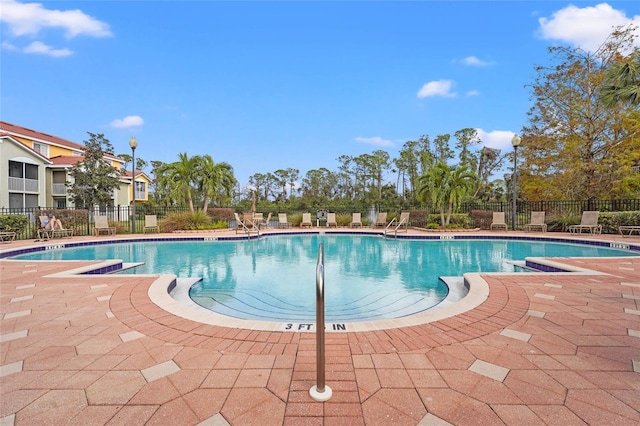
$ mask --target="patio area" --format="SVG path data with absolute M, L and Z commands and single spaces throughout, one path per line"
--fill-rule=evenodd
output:
M 326 333 L 326 383 L 334 392 L 328 402 L 312 401 L 308 391 L 316 382 L 316 338 L 314 333 L 254 330 L 207 325 L 168 313 L 152 302 L 147 291 L 158 277 L 127 275 L 55 275 L 99 261 L 28 261 L 0 260 L 0 425 L 448 425 L 640 425 L 640 255 L 626 258 L 564 259 L 556 261 L 592 271 L 588 273 L 514 273 L 478 274 L 489 286 L 489 297 L 478 306 L 462 314 L 419 325 L 382 330 Z M 639 236 L 583 235 L 574 237 L 640 246 Z M 570 235 L 513 232 L 490 232 L 495 235 L 574 238 Z M 49 244 L 30 240 L 1 245 L 2 251 Z M 113 238 L 104 236 L 54 240 L 55 244 Z M 236 236 L 233 230 L 188 235 Z M 410 235 L 426 235 L 424 231 L 409 230 Z

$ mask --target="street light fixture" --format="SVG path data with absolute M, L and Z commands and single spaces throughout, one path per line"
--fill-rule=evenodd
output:
M 136 224 L 135 219 L 136 215 L 135 206 L 136 208 L 135 201 L 136 203 L 135 190 L 135 150 L 138 145 L 137 139 L 133 135 L 129 141 L 129 145 L 132 150 L 132 233 L 135 234 L 136 232 Z
M 514 148 L 514 156 L 513 181 L 512 219 L 512 230 L 516 230 L 517 203 L 516 205 L 517 195 L 517 150 L 521 143 L 521 138 L 516 134 L 512 137 L 511 143 Z

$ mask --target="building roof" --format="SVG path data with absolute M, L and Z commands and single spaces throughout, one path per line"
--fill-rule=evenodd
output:
M 51 160 L 54 165 L 74 165 L 79 162 L 83 160 L 84 160 L 84 156 L 58 156 L 51 158 Z
M 27 138 L 37 142 L 45 142 L 49 144 L 61 146 L 70 149 L 80 151 L 84 151 L 84 146 L 61 138 L 27 128 L 15 125 L 4 121 L 0 121 L 0 129 L 9 134 Z
M 81 145 L 56 136 L 51 135 L 24 127 L 12 124 L 4 121 L 0 121 L 0 132 L 13 136 L 17 136 L 34 141 L 62 147 L 78 152 L 84 152 L 85 146 Z M 105 153 L 104 156 L 109 159 L 124 163 L 125 161 L 121 158 L 113 154 Z M 81 160 L 76 160 L 73 164 Z

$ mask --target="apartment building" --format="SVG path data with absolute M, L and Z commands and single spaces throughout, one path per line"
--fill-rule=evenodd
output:
M 2 121 L 0 121 L 0 211 L 17 213 L 38 208 L 56 208 L 60 209 L 74 207 L 67 190 L 67 182 L 71 180 L 68 171 L 77 163 L 83 160 L 84 146 L 55 136 Z M 133 178 L 131 171 L 121 171 L 125 163 L 122 158 L 106 153 L 103 159 L 120 172 L 120 188 L 114 191 L 112 198 L 114 207 L 122 206 L 127 211 L 135 196 L 136 203 L 143 203 L 147 201 L 150 178 L 143 171 L 136 171 Z

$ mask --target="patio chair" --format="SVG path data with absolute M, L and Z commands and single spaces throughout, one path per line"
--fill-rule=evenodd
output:
M 351 222 L 350 227 L 362 227 L 361 214 L 362 213 L 353 213 Z
M 384 226 L 383 227 L 387 225 L 387 212 L 379 212 L 376 220 L 374 224 L 374 227 L 380 226 Z
M 268 213 L 266 220 L 260 222 L 259 226 L 262 228 L 269 228 L 272 215 L 272 213 Z
M 311 213 L 303 213 L 302 216 L 302 220 L 300 226 L 301 228 L 305 226 L 312 227 L 311 217 Z
M 107 216 L 96 215 L 94 218 L 94 232 L 95 236 L 99 236 L 100 232 L 104 232 L 108 235 L 116 235 L 116 228 L 109 225 Z
M 540 229 L 542 233 L 547 231 L 547 225 L 545 222 L 545 211 L 539 211 L 537 212 L 531 212 L 531 220 L 529 224 L 524 224 L 524 231 L 530 231 L 536 229 Z
M 326 223 L 327 227 L 335 226 L 335 227 L 339 226 L 337 225 L 336 214 L 334 213 L 327 213 L 327 219 Z
M 242 222 L 247 228 L 252 229 L 257 228 L 256 226 L 255 215 L 253 212 L 244 212 L 242 216 Z
M 509 230 L 508 229 L 505 218 L 505 213 L 503 212 L 493 212 L 493 216 L 491 225 L 490 226 L 490 230 L 493 230 L 495 228 L 504 228 L 505 231 Z
M 54 236 L 67 237 L 72 237 L 74 232 L 73 228 L 64 228 L 61 221 L 54 216 L 50 214 L 39 217 L 41 225 L 37 232 L 38 239 L 42 239 L 46 240 L 56 237 Z
M 406 232 L 408 228 L 409 224 L 410 212 L 406 211 L 405 212 L 401 212 L 400 218 L 397 225 L 396 230 L 402 227 L 404 227 Z
M 569 233 L 582 233 L 583 230 L 588 230 L 591 234 L 597 233 L 601 233 L 602 226 L 598 224 L 599 211 L 584 211 L 582 215 L 581 222 L 579 225 L 573 225 L 569 226 Z
M 145 215 L 145 221 L 143 229 L 143 233 L 146 233 L 147 231 L 151 232 L 155 231 L 156 232 L 160 232 L 159 227 L 157 221 L 157 216 L 155 215 Z
M 247 233 L 256 232 L 260 229 L 255 226 L 255 222 L 251 213 L 244 213 L 242 220 L 237 213 L 233 213 L 236 221 L 236 235 L 240 230 Z
M 10 243 L 15 240 L 17 233 L 13 231 L 12 232 L 10 227 L 6 227 L 1 230 L 0 231 L 0 242 L 6 243 Z
M 287 214 L 285 213 L 279 213 L 278 216 L 278 228 L 289 228 L 291 224 L 290 223 L 287 218 Z

